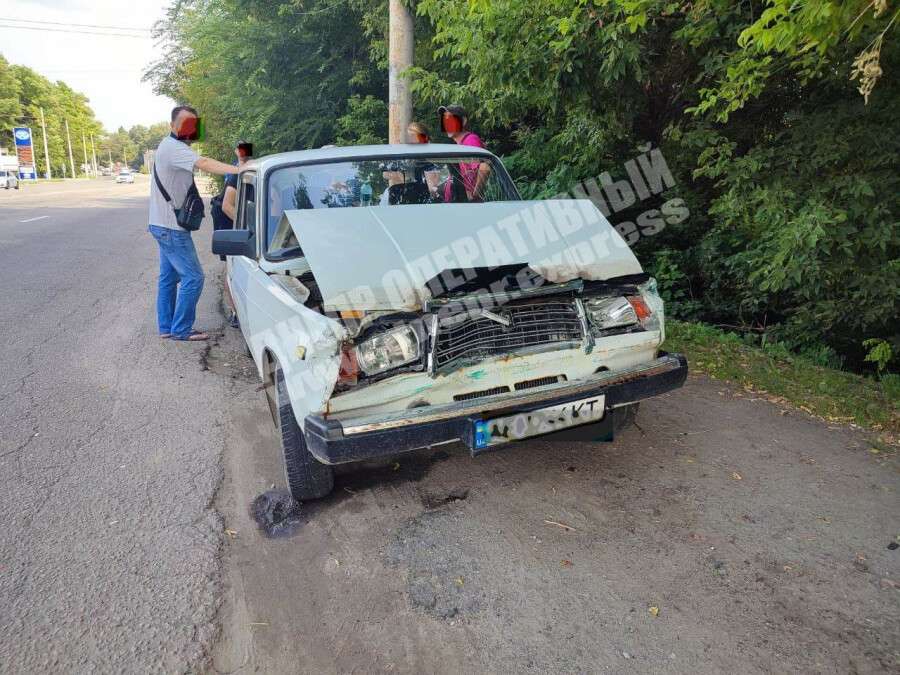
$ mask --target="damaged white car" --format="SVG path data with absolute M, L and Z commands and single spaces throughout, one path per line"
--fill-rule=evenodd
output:
M 274 155 L 245 164 L 240 175 L 236 229 L 215 231 L 212 252 L 227 256 L 227 288 L 242 332 L 258 368 L 281 441 L 287 482 L 296 499 L 321 498 L 333 489 L 333 465 L 461 441 L 475 454 L 521 439 L 551 433 L 553 438 L 604 438 L 633 417 L 638 401 L 682 386 L 688 372 L 685 357 L 658 351 L 664 337 L 663 306 L 655 286 L 620 236 L 590 200 L 522 201 L 501 162 L 488 151 L 462 146 L 433 144 L 331 148 Z

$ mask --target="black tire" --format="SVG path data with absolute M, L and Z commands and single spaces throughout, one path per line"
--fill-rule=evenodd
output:
M 276 364 L 266 355 L 266 359 L 264 367 L 264 390 L 273 424 L 277 429 L 279 424 L 278 401 L 276 391 L 277 386 L 276 381 Z M 249 353 L 249 348 L 247 348 L 248 354 L 252 357 Z
M 613 417 L 613 428 L 614 436 L 619 434 L 628 427 L 634 424 L 640 403 L 636 403 L 613 409 L 612 413 Z
M 303 501 L 322 498 L 333 491 L 334 479 L 332 467 L 321 463 L 312 456 L 307 447 L 303 433 L 297 422 L 289 400 L 282 370 L 275 363 L 275 393 L 278 412 L 276 426 L 279 433 L 283 454 L 286 481 L 293 497 L 299 501 Z

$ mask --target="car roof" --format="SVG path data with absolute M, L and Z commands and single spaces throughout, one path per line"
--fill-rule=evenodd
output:
M 377 145 L 335 146 L 281 153 L 265 156 L 251 160 L 242 166 L 242 170 L 253 170 L 266 172 L 279 166 L 307 163 L 347 160 L 374 159 L 443 155 L 478 156 L 495 157 L 486 149 L 452 143 L 431 143 L 429 144 L 387 144 Z

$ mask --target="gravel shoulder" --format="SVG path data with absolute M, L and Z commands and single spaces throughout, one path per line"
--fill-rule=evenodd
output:
M 642 404 L 637 425 L 609 444 L 526 442 L 474 459 L 459 445 L 404 455 L 390 461 L 340 470 L 332 497 L 303 507 L 298 529 L 285 538 L 265 538 L 249 515 L 249 504 L 283 476 L 268 410 L 238 331 L 225 327 L 219 306 L 221 263 L 209 253 L 209 228 L 201 232 L 197 246 L 208 272 L 198 323 L 220 334 L 209 346 L 159 341 L 152 321 L 157 250 L 146 232 L 146 181 L 131 186 L 54 184 L 28 195 L 0 195 L 0 331 L 0 609 L 0 672 L 400 672 L 575 673 L 608 671 L 873 673 L 900 670 L 900 551 L 887 548 L 900 536 L 900 469 L 896 455 L 871 446 L 860 432 L 826 424 L 703 377 L 691 376 L 684 389 Z
M 642 404 L 637 425 L 611 443 L 557 443 L 535 440 L 472 459 L 462 445 L 399 456 L 395 461 L 341 470 L 333 497 L 303 506 L 302 526 L 289 538 L 265 539 L 249 515 L 248 504 L 280 475 L 268 411 L 243 358 L 239 333 L 231 328 L 211 355 L 211 368 L 233 383 L 237 415 L 227 422 L 226 479 L 217 504 L 230 531 L 225 550 L 225 601 L 220 616 L 224 628 L 210 666 L 214 672 L 539 672 L 882 672 L 900 667 L 900 551 L 886 548 L 898 535 L 900 473 L 895 457 L 873 452 L 860 432 L 825 425 L 801 412 L 786 410 L 704 377 L 692 376 L 683 390 Z

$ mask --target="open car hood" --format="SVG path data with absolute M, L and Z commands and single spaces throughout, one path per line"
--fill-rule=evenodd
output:
M 600 280 L 641 273 L 643 269 L 623 239 L 590 200 L 547 200 L 469 204 L 441 204 L 290 210 L 284 214 L 294 232 L 318 284 L 326 310 L 418 310 L 433 296 L 427 282 L 445 270 L 463 270 L 525 264 L 553 284 L 577 279 Z

